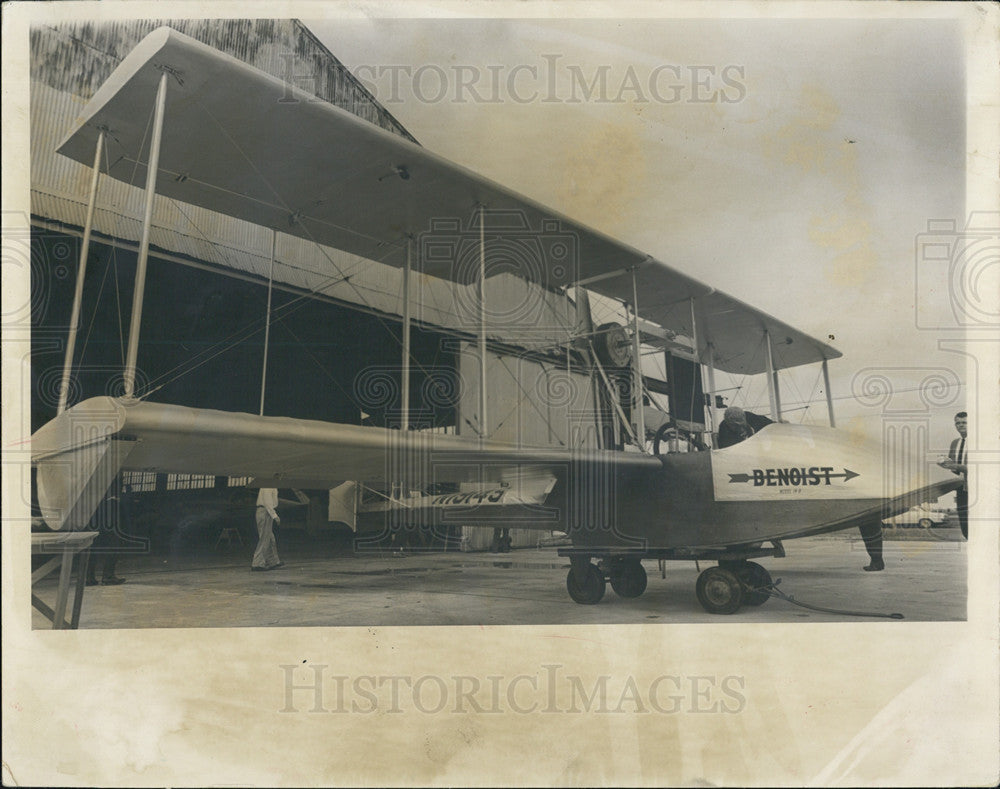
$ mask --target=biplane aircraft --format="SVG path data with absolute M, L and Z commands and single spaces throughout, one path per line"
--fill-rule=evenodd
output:
M 566 531 L 572 544 L 559 552 L 571 560 L 566 586 L 573 601 L 592 605 L 604 596 L 607 581 L 625 599 L 640 596 L 648 584 L 643 559 L 715 560 L 697 579 L 697 597 L 709 612 L 726 613 L 767 600 L 771 576 L 754 558 L 784 555 L 783 540 L 875 523 L 957 487 L 956 477 L 934 480 L 923 466 L 909 474 L 889 473 L 881 447 L 835 427 L 826 363 L 841 355 L 836 349 L 611 237 L 574 221 L 170 28 L 160 28 L 141 41 L 85 106 L 58 152 L 113 178 L 147 190 L 126 363 L 124 397 L 93 397 L 67 408 L 64 378 L 60 413 L 33 435 L 32 450 L 43 517 L 51 529 L 84 529 L 102 496 L 120 471 L 154 471 L 252 477 L 257 486 L 333 490 L 348 482 L 385 485 L 418 494 L 388 496 L 367 514 L 496 527 L 516 518 L 517 527 Z M 604 390 L 614 425 L 595 447 L 573 449 L 499 442 L 488 435 L 450 435 L 409 429 L 409 285 L 404 286 L 401 380 L 404 394 L 401 430 L 189 407 L 151 401 L 134 387 L 153 194 L 158 194 L 403 269 L 406 284 L 412 267 L 463 286 L 478 284 L 481 311 L 488 249 L 504 232 L 502 217 L 514 212 L 536 227 L 558 227 L 575 238 L 577 262 L 555 287 L 549 261 L 539 268 L 537 285 L 575 293 L 584 328 L 568 340 L 574 357 Z M 766 376 L 774 423 L 733 447 L 709 450 L 675 414 L 651 431 L 643 404 L 651 385 L 640 369 L 640 341 L 684 339 L 712 397 L 714 371 Z M 777 371 L 806 364 L 822 364 L 831 427 L 793 425 L 781 422 Z M 446 255 L 414 260 L 414 240 L 442 218 L 470 219 L 479 234 L 478 265 L 471 275 Z M 587 292 L 628 305 L 632 325 L 590 325 Z M 486 425 L 487 338 L 482 322 L 476 341 L 480 357 L 479 412 L 471 422 Z M 155 108 L 151 135 L 146 125 L 148 108 Z M 691 451 L 675 452 L 679 435 Z M 429 486 L 454 484 L 449 492 Z

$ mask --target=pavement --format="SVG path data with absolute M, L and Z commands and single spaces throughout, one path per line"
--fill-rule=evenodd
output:
M 117 572 L 128 580 L 124 585 L 87 587 L 82 608 L 80 628 L 253 627 L 672 623 L 887 621 L 883 618 L 861 618 L 846 612 L 901 613 L 906 621 L 954 621 L 966 619 L 967 544 L 951 536 L 885 542 L 886 571 L 869 574 L 861 569 L 869 560 L 856 531 L 786 542 L 787 557 L 758 560 L 780 581 L 778 588 L 798 601 L 838 612 L 813 611 L 773 597 L 760 607 L 744 607 L 729 617 L 706 613 L 694 595 L 698 571 L 693 561 L 666 561 L 662 578 L 656 560 L 643 562 L 649 577 L 647 592 L 638 599 L 621 599 L 609 588 L 598 605 L 577 605 L 569 597 L 565 586 L 569 563 L 552 548 L 522 548 L 506 554 L 472 553 L 409 553 L 399 556 L 388 552 L 354 555 L 338 545 L 288 539 L 282 549 L 283 568 L 263 573 L 250 571 L 250 547 L 204 548 L 192 555 L 122 557 Z M 36 586 L 43 599 L 54 597 L 55 579 L 50 577 Z M 49 624 L 33 610 L 33 628 L 44 628 Z

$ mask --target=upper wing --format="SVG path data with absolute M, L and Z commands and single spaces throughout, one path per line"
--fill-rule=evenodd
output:
M 631 271 L 636 273 L 641 316 L 691 338 L 696 332 L 703 353 L 711 341 L 715 367 L 732 373 L 751 374 L 765 371 L 764 331 L 781 348 L 774 361 L 779 369 L 841 356 L 837 350 L 606 235 L 571 220 L 404 139 L 169 28 L 161 28 L 148 35 L 118 67 L 83 110 L 59 152 L 90 166 L 99 129 L 107 129 L 108 174 L 136 186 L 145 185 L 149 115 L 160 76 L 168 73 L 167 101 L 156 191 L 160 194 L 395 266 L 405 263 L 405 239 L 429 230 L 433 220 L 467 220 L 479 205 L 486 207 L 486 230 L 509 232 L 512 211 L 534 229 L 553 227 L 572 236 L 576 249 L 572 266 L 541 266 L 535 278 L 550 286 L 582 283 L 599 294 L 632 301 Z M 465 282 L 469 272 L 450 254 L 436 262 L 430 254 L 419 261 L 426 273 Z M 694 303 L 697 327 L 691 327 L 691 299 Z
M 278 487 L 324 488 L 346 480 L 403 482 L 415 485 L 439 482 L 502 481 L 515 470 L 528 467 L 553 469 L 579 467 L 661 468 L 659 460 L 646 455 L 621 452 L 524 447 L 439 434 L 393 430 L 282 417 L 268 417 L 98 396 L 76 405 L 41 428 L 32 438 L 32 460 L 40 466 L 72 463 L 73 454 L 110 441 L 121 445 L 121 470 L 176 472 L 255 478 L 258 483 Z

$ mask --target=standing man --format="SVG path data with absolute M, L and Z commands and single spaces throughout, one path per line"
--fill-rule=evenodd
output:
M 865 547 L 870 559 L 869 565 L 863 567 L 864 571 L 872 572 L 883 571 L 885 567 L 883 556 L 883 536 L 882 525 L 880 521 L 868 523 L 859 526 L 859 530 L 864 542 Z
M 966 444 L 968 419 L 966 411 L 961 411 L 955 415 L 954 421 L 955 427 L 960 437 L 955 439 L 951 442 L 947 460 L 940 461 L 939 465 L 962 477 L 962 487 L 956 491 L 956 506 L 962 534 L 966 540 L 968 536 L 968 510 L 967 451 Z
M 278 490 L 273 488 L 261 488 L 257 497 L 256 516 L 256 522 L 258 533 L 258 542 L 252 560 L 252 571 L 268 571 L 283 566 L 278 554 L 273 529 L 274 523 L 280 523 L 280 519 L 277 513 L 278 501 Z
M 86 586 L 98 585 L 97 568 L 98 560 L 104 564 L 100 583 L 104 585 L 121 585 L 127 580 L 116 575 L 117 562 L 124 545 L 123 535 L 131 535 L 133 494 L 130 484 L 122 484 L 120 475 L 115 480 L 99 506 L 91 523 L 99 532 L 90 550 L 90 560 L 87 567 Z
M 494 527 L 490 550 L 491 553 L 510 552 L 511 548 L 510 528 L 506 527 Z

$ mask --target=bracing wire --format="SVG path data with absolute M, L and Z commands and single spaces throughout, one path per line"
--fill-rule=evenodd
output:
M 94 307 L 85 337 L 80 349 L 79 356 L 81 360 L 85 358 L 86 349 L 95 323 L 101 299 L 111 264 L 110 257 L 104 271 L 95 301 Z
M 120 290 L 120 286 L 118 274 L 118 263 L 116 251 L 116 247 L 112 245 L 112 250 L 111 260 L 114 270 L 116 303 L 118 323 L 118 328 L 121 359 L 123 365 L 125 364 L 126 354 L 125 348 L 123 319 L 121 305 Z
M 111 246 L 112 251 L 95 301 L 94 310 L 88 331 L 78 357 L 83 360 L 103 293 L 104 287 L 109 269 L 113 262 L 115 266 L 116 284 L 117 288 L 117 253 L 115 245 Z M 140 151 L 145 146 L 147 137 L 150 133 L 154 112 L 152 108 L 147 117 L 147 121 L 140 143 Z M 107 144 L 103 150 L 105 161 L 105 171 L 110 172 L 110 162 Z M 118 306 L 119 316 L 119 332 L 122 333 L 122 323 L 120 305 L 120 301 Z M 119 213 L 116 223 L 116 230 L 120 231 L 122 218 Z M 133 167 L 131 180 L 134 180 L 138 164 Z M 124 350 L 122 356 L 124 364 Z

